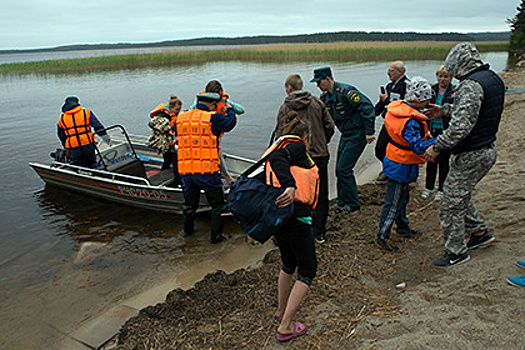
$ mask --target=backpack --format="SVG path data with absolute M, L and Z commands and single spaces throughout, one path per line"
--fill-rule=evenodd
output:
M 280 208 L 275 203 L 276 199 L 283 193 L 285 189 L 271 186 L 266 184 L 254 177 L 249 177 L 249 175 L 262 165 L 270 156 L 271 151 L 240 175 L 239 179 L 231 184 L 228 199 L 228 205 L 235 218 L 240 222 L 241 228 L 249 237 L 258 242 L 265 243 L 292 215 L 294 211 L 294 207 L 293 203 L 285 207 Z

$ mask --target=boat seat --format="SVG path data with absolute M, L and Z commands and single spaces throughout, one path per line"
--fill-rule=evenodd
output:
M 120 167 L 113 170 L 115 172 L 120 174 L 124 174 L 143 178 L 147 178 L 145 169 L 143 164 L 140 160 L 136 159 L 132 161 L 127 163 Z
M 161 171 L 149 177 L 148 179 L 151 185 L 154 186 L 167 185 L 173 181 L 174 179 L 173 169 L 169 168 Z

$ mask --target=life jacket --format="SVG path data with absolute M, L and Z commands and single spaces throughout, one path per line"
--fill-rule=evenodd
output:
M 480 109 L 477 121 L 470 133 L 455 146 L 450 150 L 454 154 L 481 149 L 493 143 L 496 139 L 496 134 L 498 130 L 503 110 L 505 93 L 505 86 L 503 81 L 496 73 L 489 69 L 489 65 L 483 65 L 467 75 L 461 78 L 461 81 L 466 80 L 472 80 L 477 82 L 483 87 L 483 100 Z
M 150 117 L 152 118 L 154 117 L 161 112 L 169 116 L 170 120 L 170 124 L 172 128 L 175 126 L 177 118 L 177 114 L 174 114 L 176 113 L 170 111 L 169 106 L 166 104 L 159 104 L 155 109 L 150 112 Z
M 311 165 L 311 168 L 305 168 L 294 165 L 290 167 L 290 171 L 296 183 L 296 188 L 294 200 L 307 204 L 313 209 L 316 207 L 318 198 L 319 184 L 319 180 L 318 169 L 307 150 L 306 155 Z M 262 158 L 277 149 L 283 148 L 293 142 L 302 142 L 300 137 L 292 135 L 283 135 L 263 154 Z M 281 186 L 277 177 L 268 160 L 265 165 L 266 171 L 266 183 L 269 185 L 280 188 Z
M 425 164 L 424 154 L 418 155 L 410 150 L 408 142 L 403 136 L 403 131 L 408 121 L 414 119 L 419 122 L 420 128 L 421 140 L 428 140 L 428 118 L 410 106 L 404 100 L 397 100 L 390 103 L 387 109 L 384 122 L 385 127 L 391 139 L 387 146 L 386 153 L 387 158 L 398 163 L 405 164 Z
M 214 135 L 211 130 L 211 117 L 215 112 L 204 111 L 196 108 L 189 111 L 185 111 L 180 113 L 177 119 L 176 125 L 178 137 L 178 169 L 180 174 L 199 174 L 214 173 L 220 170 L 220 138 Z
M 76 148 L 90 144 L 94 142 L 94 135 L 91 129 L 90 124 L 91 110 L 79 106 L 76 107 L 62 114 L 59 119 L 58 124 L 64 131 L 66 136 L 65 148 Z
M 223 92 L 221 98 L 217 103 L 217 106 L 215 110 L 217 113 L 221 113 L 226 115 L 226 103 L 229 98 L 229 95 Z M 206 93 L 206 91 L 202 91 L 198 93 L 200 94 L 199 95 Z

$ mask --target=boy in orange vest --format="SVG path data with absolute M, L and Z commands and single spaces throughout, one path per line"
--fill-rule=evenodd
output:
M 378 235 L 375 244 L 386 252 L 393 253 L 399 253 L 400 249 L 390 243 L 390 233 L 392 226 L 396 223 L 396 235 L 403 237 L 415 237 L 420 236 L 421 232 L 410 229 L 408 219 L 406 215 L 406 209 L 409 199 L 409 183 L 417 181 L 419 165 L 425 163 L 424 154 L 426 149 L 434 144 L 436 138 L 430 139 L 427 124 L 428 118 L 421 112 L 429 103 L 432 96 L 432 88 L 428 81 L 420 77 L 414 77 L 407 85 L 405 100 L 398 100 L 391 102 L 388 106 L 384 123 L 391 140 L 387 146 L 386 155 L 383 161 L 383 172 L 387 178 L 387 190 L 385 202 L 381 215 Z

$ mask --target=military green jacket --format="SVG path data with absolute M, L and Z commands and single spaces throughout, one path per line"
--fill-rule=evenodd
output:
M 337 82 L 334 82 L 333 93 L 324 92 L 321 96 L 321 99 L 324 103 L 333 119 L 335 124 L 344 137 L 347 137 L 362 134 L 362 138 L 366 135 L 373 135 L 375 131 L 375 111 L 374 106 L 368 97 L 362 93 L 354 86 Z

